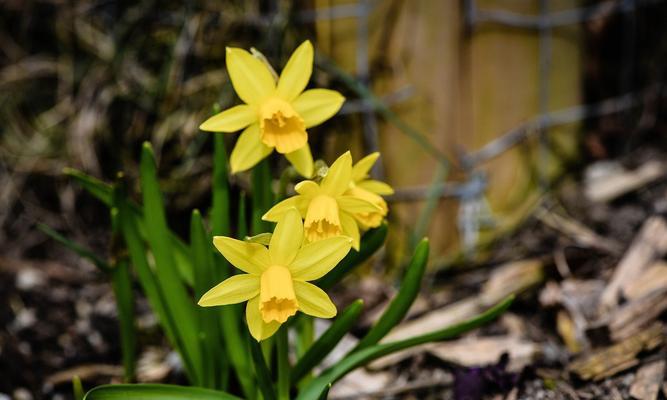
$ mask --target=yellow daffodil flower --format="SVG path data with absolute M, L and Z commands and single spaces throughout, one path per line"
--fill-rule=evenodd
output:
M 294 207 L 299 211 L 304 220 L 305 239 L 312 243 L 335 236 L 342 235 L 351 237 L 353 241 L 352 247 L 359 251 L 360 234 L 358 224 L 354 214 L 374 213 L 382 211 L 379 206 L 362 198 L 345 194 L 352 182 L 352 158 L 349 151 L 337 159 L 330 167 L 327 174 L 319 184 L 310 180 L 303 181 L 296 185 L 295 189 L 298 194 L 279 203 L 269 210 L 262 218 L 268 221 L 278 221 L 286 211 Z
M 381 195 L 390 195 L 394 192 L 391 186 L 383 182 L 375 180 L 369 179 L 368 174 L 370 170 L 380 156 L 380 152 L 375 152 L 362 159 L 353 166 L 352 171 L 352 181 L 349 188 L 345 194 L 365 200 L 377 206 L 379 210 L 375 212 L 355 213 L 353 215 L 359 224 L 361 228 L 365 230 L 379 226 L 386 215 L 388 211 L 388 207 Z
M 245 273 L 232 276 L 208 291 L 197 303 L 201 306 L 215 306 L 239 303 L 247 300 L 246 319 L 250 333 L 258 342 L 273 335 L 281 325 L 298 311 L 320 318 L 333 318 L 338 311 L 325 292 L 309 282 L 320 278 L 330 271 L 350 251 L 351 239 L 343 236 L 332 237 L 315 243 L 304 244 L 303 222 L 298 211 L 293 208 L 286 210 L 278 221 L 268 247 L 258 243 L 242 241 L 223 236 L 214 237 L 214 245 L 227 260 Z
M 243 49 L 227 47 L 226 52 L 226 65 L 233 87 L 240 98 L 245 104 L 232 107 L 208 119 L 200 126 L 201 130 L 213 132 L 234 132 L 244 129 L 233 150 L 230 159 L 232 174 L 249 169 L 271 153 L 274 149 L 285 156 L 300 174 L 308 178 L 313 175 L 313 162 L 306 129 L 320 124 L 336 114 L 344 102 L 344 97 L 336 91 L 324 89 L 316 89 L 304 90 L 312 74 L 313 60 L 313 45 L 308 41 L 304 41 L 291 55 L 277 82 L 266 64 Z

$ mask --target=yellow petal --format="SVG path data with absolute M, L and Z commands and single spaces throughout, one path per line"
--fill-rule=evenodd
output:
M 382 208 L 366 200 L 357 197 L 351 196 L 339 196 L 336 200 L 339 206 L 340 210 L 353 214 L 357 213 L 361 213 L 382 212 Z
M 340 221 L 342 226 L 343 234 L 344 235 L 349 237 L 353 240 L 352 244 L 352 248 L 359 251 L 360 245 L 360 235 L 359 228 L 355 219 L 349 214 L 342 212 L 340 214 Z
M 262 220 L 266 221 L 277 222 L 285 213 L 289 209 L 295 207 L 298 209 L 302 216 L 306 214 L 308 203 L 307 199 L 300 195 L 297 195 L 290 198 L 284 200 L 275 205 L 262 216 Z
M 379 195 L 390 195 L 394 193 L 394 191 L 392 187 L 386 183 L 380 181 L 374 180 L 365 180 L 357 184 L 358 187 Z
M 258 342 L 266 339 L 273 335 L 279 328 L 282 325 L 276 321 L 272 321 L 269 323 L 264 322 L 260 312 L 259 303 L 259 295 L 247 302 L 246 309 L 246 318 L 249 330 L 254 339 L 258 341 Z
M 294 108 L 304 120 L 305 127 L 308 128 L 318 125 L 327 120 L 337 113 L 341 107 L 345 99 L 341 94 L 336 91 L 325 89 L 311 89 L 304 92 L 292 102 Z
M 213 241 L 214 245 L 223 256 L 233 265 L 239 269 L 249 274 L 259 275 L 268 268 L 270 261 L 268 250 L 262 245 L 257 243 L 247 242 L 224 236 L 214 236 Z
M 310 41 L 306 40 L 294 51 L 287 63 L 280 76 L 277 87 L 277 94 L 284 99 L 288 101 L 294 100 L 305 88 L 312 74 L 313 60 L 313 47 Z
M 273 151 L 273 148 L 266 146 L 262 141 L 260 137 L 259 128 L 259 124 L 252 124 L 240 135 L 230 157 L 231 172 L 234 173 L 244 171 L 251 168 Z
M 299 310 L 311 316 L 322 318 L 333 318 L 337 313 L 336 307 L 331 301 L 328 295 L 323 290 L 312 284 L 306 282 L 295 280 L 294 283 L 294 288 L 299 306 Z
M 303 224 L 301 216 L 297 209 L 293 207 L 288 209 L 278 221 L 272 236 L 269 248 L 269 253 L 272 265 L 278 265 L 286 267 L 294 260 L 303 241 Z
M 295 185 L 295 191 L 300 194 L 304 196 L 314 196 L 318 194 L 320 189 L 319 185 L 313 181 L 309 180 L 304 180 L 306 181 L 302 181 Z
M 226 61 L 227 69 L 233 86 L 240 99 L 251 105 L 258 104 L 263 100 L 275 92 L 275 82 L 268 68 L 259 60 L 243 49 L 227 47 L 226 52 Z
M 211 289 L 202 296 L 197 305 L 206 307 L 209 306 L 217 306 L 240 303 L 249 299 L 255 297 L 259 294 L 260 286 L 260 277 L 255 275 L 245 274 L 241 274 L 232 276 Z
M 352 165 L 352 158 L 349 151 L 339 157 L 331 166 L 328 171 L 326 176 L 323 179 L 320 186 L 324 192 L 332 196 L 338 196 L 347 190 L 351 183 Z
M 307 178 L 312 177 L 313 173 L 313 160 L 310 148 L 311 147 L 307 144 L 300 149 L 293 152 L 285 154 L 285 155 L 288 160 L 294 167 L 298 173 Z
M 238 105 L 213 116 L 200 125 L 199 129 L 211 132 L 235 132 L 240 130 L 257 121 L 258 119 L 258 114 L 256 108 L 248 105 Z
M 289 267 L 293 278 L 298 280 L 309 281 L 318 279 L 325 275 L 339 263 L 348 253 L 351 247 L 352 240 L 349 237 L 339 236 L 325 239 L 307 244 L 300 249 L 296 257 Z
M 362 180 L 367 177 L 370 170 L 380 155 L 379 151 L 370 154 L 363 158 L 354 165 L 352 171 L 352 178 L 354 182 L 358 182 Z
M 252 236 L 246 236 L 244 239 L 245 242 L 256 243 L 266 246 L 268 246 L 269 245 L 272 234 L 267 232 L 266 233 L 262 233 Z

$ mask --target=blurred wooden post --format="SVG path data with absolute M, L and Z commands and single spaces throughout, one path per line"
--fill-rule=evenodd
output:
M 462 1 L 387 0 L 378 3 L 369 17 L 370 42 L 368 47 L 374 93 L 382 96 L 411 85 L 415 92 L 408 100 L 392 106 L 402 119 L 422 132 L 434 146 L 455 160 L 462 151 L 473 151 L 539 113 L 539 31 L 485 23 L 476 25 L 471 32 L 466 32 Z M 487 197 L 497 222 L 502 225 L 518 219 L 537 194 L 536 178 L 538 163 L 552 175 L 559 172 L 560 160 L 550 155 L 546 161 L 537 150 L 537 139 L 511 149 L 479 167 L 488 174 Z M 575 25 L 552 29 L 548 108 L 553 110 L 580 104 L 581 51 L 580 28 Z M 436 162 L 410 139 L 393 126 L 380 122 L 379 137 L 387 181 L 396 187 L 427 185 L 432 181 Z M 316 23 L 317 45 L 351 73 L 355 72 L 357 18 L 320 19 Z M 434 215 L 429 232 L 436 257 L 458 249 L 457 221 L 458 203 L 457 199 L 443 199 Z M 410 232 L 422 203 L 393 204 L 392 215 L 395 253 L 400 254 L 405 235 Z M 510 0 L 485 0 L 475 2 L 480 9 L 496 9 L 531 15 L 538 14 L 538 2 Z M 571 157 L 576 153 L 578 124 L 549 130 L 548 139 Z M 581 3 L 577 0 L 550 1 L 550 12 L 573 8 Z M 314 0 L 314 7 L 321 8 L 357 2 L 340 0 Z M 341 135 L 332 152 L 337 153 L 350 144 L 350 138 Z M 447 180 L 460 181 L 465 177 L 454 171 Z M 362 149 L 353 149 L 359 158 Z

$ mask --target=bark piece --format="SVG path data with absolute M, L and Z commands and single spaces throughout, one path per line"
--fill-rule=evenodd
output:
M 520 372 L 525 366 L 534 362 L 541 353 L 541 349 L 538 344 L 516 336 L 504 335 L 503 336 L 485 337 L 474 338 L 470 337 L 450 342 L 437 343 L 428 347 L 428 352 L 445 361 L 468 367 L 482 366 L 497 363 L 503 353 L 508 353 L 510 361 L 507 370 L 511 372 Z
M 588 178 L 584 191 L 587 198 L 593 202 L 608 202 L 626 194 L 641 188 L 653 181 L 662 177 L 667 173 L 667 168 L 665 164 L 657 161 L 650 161 L 645 163 L 637 169 L 630 171 L 625 171 L 621 169 L 622 167 L 611 169 L 607 169 L 606 173 L 602 173 L 595 177 Z
M 661 345 L 665 342 L 664 324 L 656 322 L 645 330 L 616 344 L 587 355 L 584 355 L 576 359 L 568 365 L 568 370 L 574 374 L 585 380 L 593 380 L 597 381 L 611 376 L 621 371 L 625 370 L 638 364 L 637 354 L 643 351 L 651 350 Z
M 643 297 L 630 302 L 620 307 L 611 315 L 609 325 L 612 340 L 619 341 L 632 336 L 638 333 L 661 315 L 667 308 L 667 287 L 648 293 Z
M 577 329 L 576 325 L 565 310 L 560 310 L 557 315 L 556 323 L 558 332 L 570 353 L 575 354 L 580 352 L 584 346 L 580 339 L 582 336 L 579 329 Z
M 630 300 L 634 300 L 642 297 L 651 292 L 665 288 L 667 288 L 667 263 L 661 260 L 655 263 L 650 267 L 634 281 L 629 283 L 624 289 L 623 292 L 624 297 Z
M 54 386 L 71 382 L 74 376 L 77 376 L 84 381 L 102 377 L 106 379 L 110 378 L 121 378 L 123 374 L 123 369 L 121 366 L 106 364 L 87 364 L 78 366 L 52 374 L 46 378 L 45 383 Z
M 429 313 L 419 318 L 400 325 L 390 332 L 381 342 L 387 342 L 405 339 L 461 322 L 471 317 L 479 312 L 481 308 L 478 299 L 474 298 L 468 298 Z M 422 353 L 430 346 L 426 344 L 388 355 L 377 360 L 368 366 L 372 369 L 383 369 L 411 356 Z
M 657 400 L 658 395 L 665 372 L 665 360 L 658 360 L 649 363 L 639 368 L 634 381 L 630 389 L 630 395 L 634 398 L 640 400 Z
M 550 211 L 545 208 L 541 208 L 536 213 L 536 217 L 544 224 L 568 237 L 578 245 L 583 247 L 599 249 L 614 254 L 619 254 L 622 250 L 622 245 L 615 240 L 603 237 L 579 222 L 569 217 Z
M 619 296 L 620 292 L 626 289 L 628 285 L 642 275 L 644 271 L 667 252 L 667 224 L 663 218 L 658 216 L 654 216 L 647 219 L 628 250 L 616 268 L 611 280 L 602 295 L 599 312 L 602 315 L 616 308 L 618 304 Z
M 481 295 L 464 299 L 444 307 L 437 309 L 411 321 L 406 322 L 393 329 L 382 341 L 382 343 L 404 339 L 446 327 L 463 321 L 483 311 L 489 307 L 496 304 L 510 294 L 523 292 L 536 286 L 544 280 L 543 265 L 542 261 L 537 259 L 530 259 L 503 264 L 494 270 L 488 282 L 484 285 Z M 413 355 L 422 353 L 427 350 L 429 345 L 423 345 L 383 357 L 370 364 L 371 369 L 382 369 Z
M 510 294 L 520 293 L 532 288 L 544 281 L 543 262 L 537 258 L 506 263 L 494 269 L 489 279 L 483 287 L 481 295 L 481 306 L 488 307 L 498 303 Z

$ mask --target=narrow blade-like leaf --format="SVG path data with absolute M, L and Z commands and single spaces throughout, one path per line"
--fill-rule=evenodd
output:
M 94 264 L 97 268 L 106 273 L 110 272 L 110 268 L 109 264 L 93 252 L 82 245 L 72 240 L 65 237 L 53 229 L 46 225 L 41 223 L 37 224 L 38 229 L 78 255 Z
M 249 339 L 249 343 L 254 364 L 255 375 L 256 375 L 260 390 L 265 400 L 275 400 L 275 389 L 272 382 L 270 374 L 268 369 L 259 343 L 251 338 Z
M 200 331 L 199 336 L 204 356 L 203 361 L 204 372 L 203 383 L 205 387 L 217 388 L 221 386 L 223 376 L 228 372 L 229 362 L 222 350 L 222 337 L 217 319 L 219 310 L 201 307 L 198 310 L 200 325 Z M 195 298 L 199 299 L 207 291 L 217 283 L 215 276 L 213 254 L 209 236 L 204 227 L 201 216 L 198 210 L 193 210 L 190 228 L 191 252 L 193 257 L 194 271 L 194 282 Z
M 161 384 L 117 384 L 115 385 L 105 385 L 99 386 L 89 391 L 84 398 L 86 400 L 181 400 L 185 399 L 192 400 L 243 400 L 238 397 L 232 395 L 225 392 L 201 388 Z
M 331 325 L 313 344 L 304 355 L 298 361 L 292 370 L 291 378 L 292 384 L 296 384 L 309 372 L 317 365 L 333 350 L 343 337 L 352 327 L 357 320 L 363 308 L 363 300 L 356 300 L 343 311 L 334 321 Z
M 377 322 L 362 339 L 352 351 L 355 352 L 375 344 L 379 342 L 393 327 L 400 323 L 407 313 L 418 294 L 423 276 L 426 268 L 429 252 L 429 243 L 427 239 L 423 239 L 416 248 L 412 258 L 408 266 L 399 291 Z
M 170 232 L 167 226 L 162 196 L 157 179 L 156 166 L 152 150 L 149 143 L 143 145 L 140 166 L 140 171 L 143 200 L 143 211 L 146 224 L 146 236 L 155 259 L 157 281 L 164 298 L 167 311 L 176 323 L 175 327 L 183 346 L 185 353 L 181 355 L 187 360 L 186 364 L 192 369 L 190 375 L 195 384 L 199 384 L 203 373 L 201 348 L 197 339 L 197 322 L 194 301 L 189 297 L 177 270 L 174 260 L 173 247 L 170 237 Z
M 490 322 L 504 312 L 512 303 L 514 296 L 510 296 L 490 309 L 474 317 L 456 325 L 432 332 L 403 340 L 382 344 L 375 345 L 351 354 L 324 372 L 304 387 L 300 392 L 296 400 L 317 400 L 330 384 L 334 383 L 353 370 L 383 356 L 425 343 L 447 340 Z
M 325 290 L 329 289 L 341 280 L 350 272 L 355 268 L 363 263 L 367 260 L 383 245 L 387 235 L 387 225 L 382 223 L 379 227 L 372 229 L 365 233 L 361 239 L 360 251 L 350 251 L 346 257 L 333 269 L 323 277 L 317 281 L 316 285 Z

